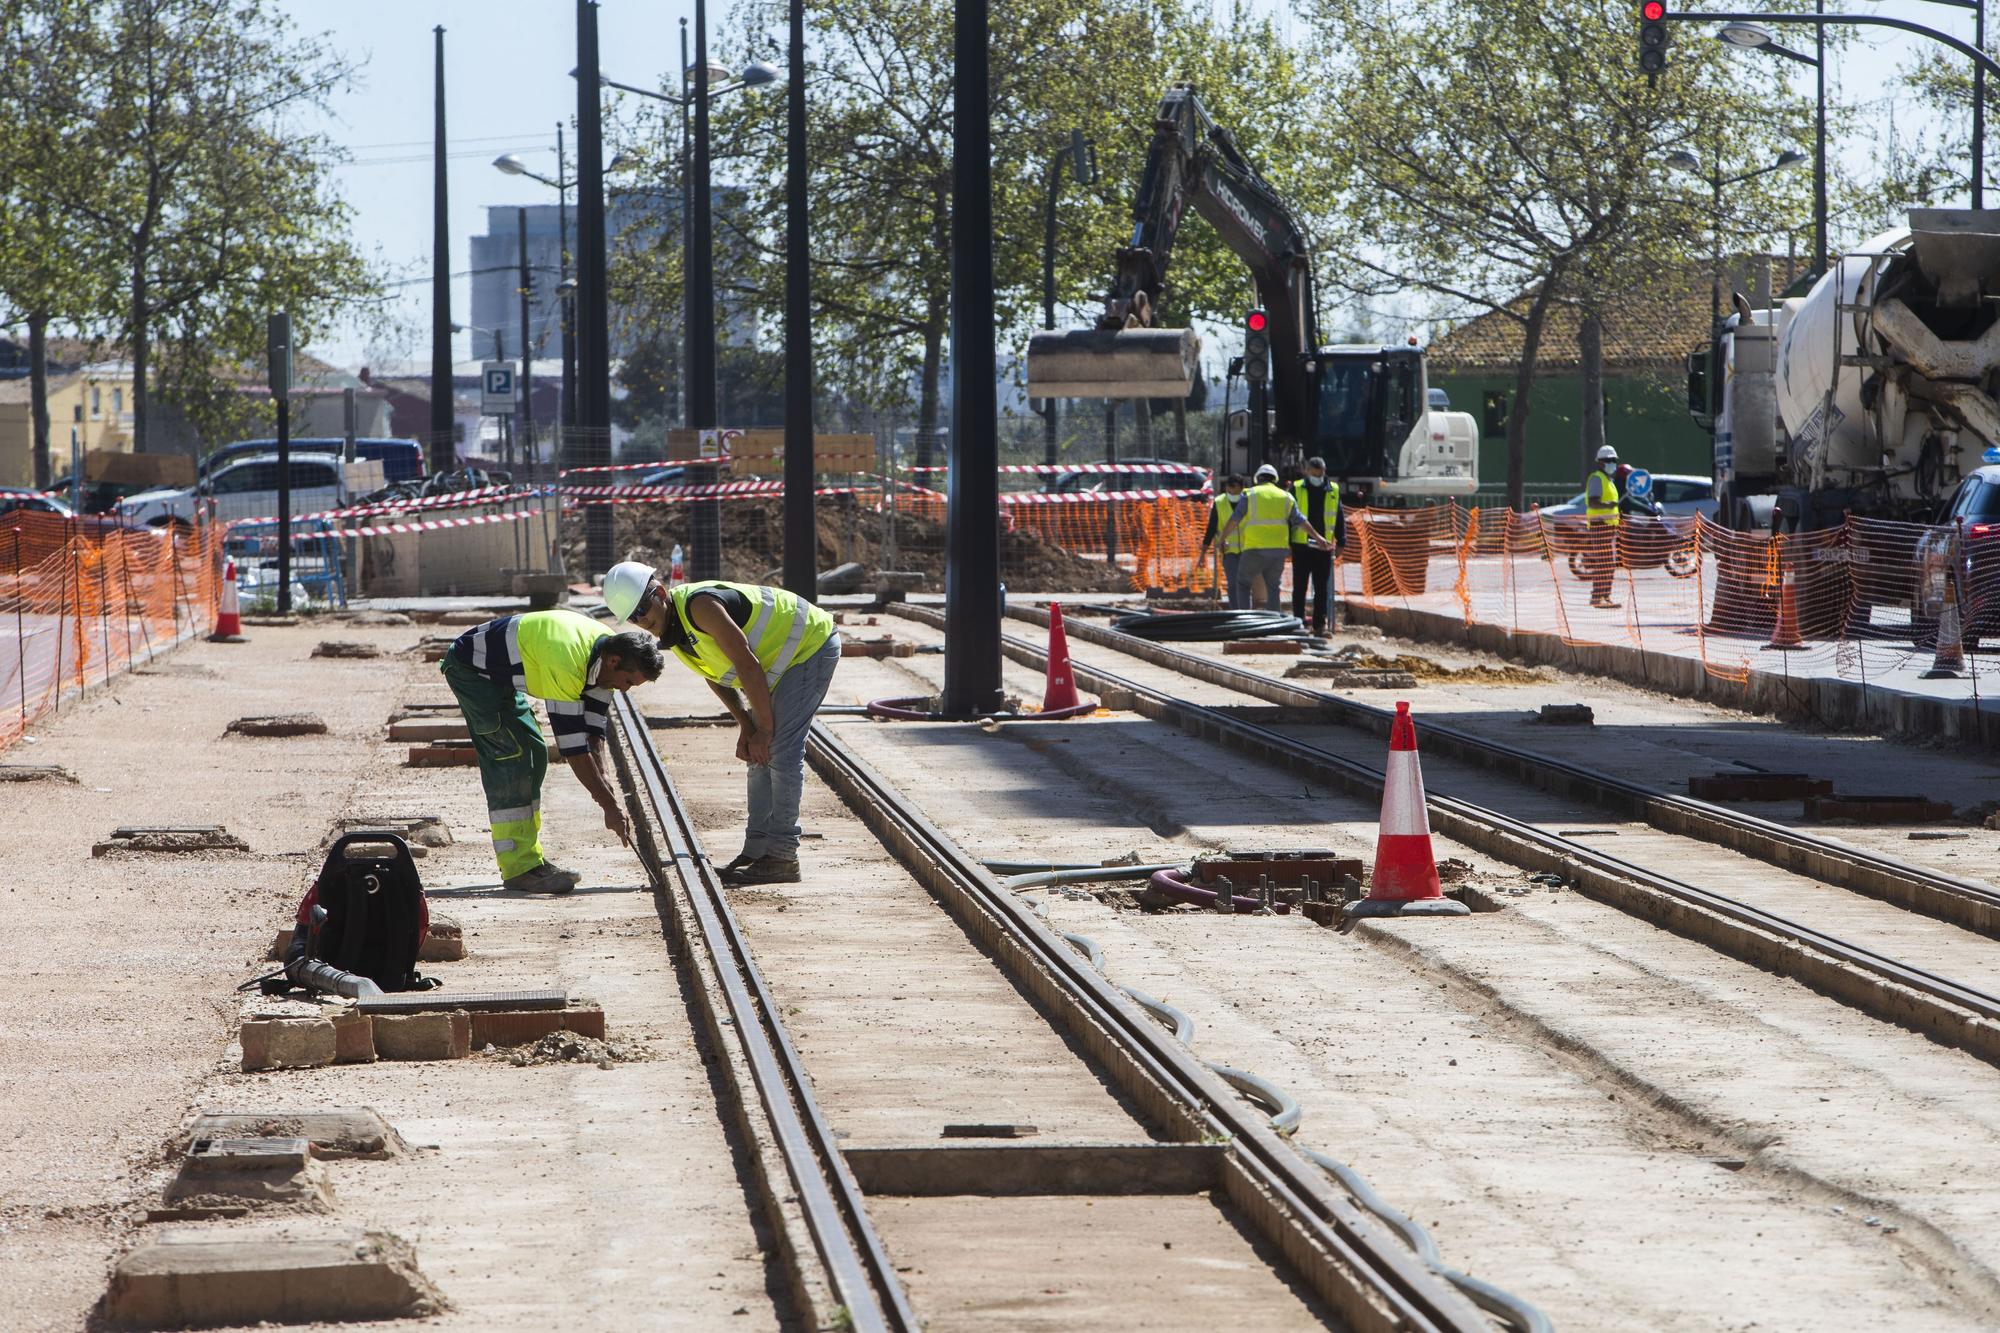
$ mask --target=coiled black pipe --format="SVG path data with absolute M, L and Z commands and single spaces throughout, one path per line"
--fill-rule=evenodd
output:
M 1229 611 L 1127 615 L 1114 620 L 1111 628 L 1151 641 L 1179 641 L 1210 642 L 1305 634 L 1305 626 L 1298 618 L 1267 611 L 1233 610 Z

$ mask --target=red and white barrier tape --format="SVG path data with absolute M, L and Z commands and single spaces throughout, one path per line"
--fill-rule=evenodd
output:
M 1120 463 L 1095 463 L 998 465 L 996 472 L 1003 474 L 1030 474 L 1037 475 L 1076 474 L 1092 475 L 1163 471 L 1174 465 L 1164 465 L 1158 462 Z M 948 465 L 907 466 L 901 471 L 913 473 L 940 473 L 949 471 Z M 1193 465 L 1182 465 L 1186 471 L 1208 471 Z
M 490 486 L 468 491 L 374 505 L 355 506 L 292 516 L 292 522 L 327 521 L 421 511 L 500 501 L 516 497 L 532 497 L 546 493 L 546 489 L 520 490 L 505 486 Z M 273 514 L 228 520 L 226 526 L 232 527 L 242 524 L 275 523 L 277 516 Z
M 1095 503 L 1130 500 L 1188 499 L 1205 500 L 1211 498 L 1212 493 L 1205 490 L 1146 490 L 1106 492 L 1050 493 L 1024 492 L 1000 494 L 999 500 L 1002 506 L 1032 506 L 1056 504 Z
M 531 519 L 543 516 L 546 510 L 538 508 L 533 510 L 513 511 L 491 514 L 441 518 L 405 523 L 395 523 L 341 530 L 327 535 L 342 537 L 364 537 L 381 535 L 404 534 L 439 529 L 454 528 Z

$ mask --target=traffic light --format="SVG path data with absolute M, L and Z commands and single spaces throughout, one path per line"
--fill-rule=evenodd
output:
M 1665 0 L 1642 0 L 1640 11 L 1641 22 L 1639 36 L 1639 65 L 1642 72 L 1655 76 L 1663 72 L 1667 62 L 1667 8 Z
M 1269 337 L 1267 312 L 1261 308 L 1253 308 L 1245 316 L 1244 377 L 1248 382 L 1261 383 L 1267 380 L 1269 363 Z

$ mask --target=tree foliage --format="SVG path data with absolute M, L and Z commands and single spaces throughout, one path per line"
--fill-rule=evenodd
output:
M 348 77 L 350 67 L 316 39 L 299 36 L 269 0 L 4 0 L 7 77 L 31 80 L 37 112 L 0 130 L 0 211 L 15 225 L 0 227 L 0 298 L 22 316 L 44 311 L 63 326 L 122 345 L 133 367 L 133 439 L 145 449 L 163 389 L 200 432 L 239 425 L 246 401 L 230 390 L 235 366 L 262 363 L 265 316 L 288 309 L 298 343 L 377 292 L 375 277 L 348 240 L 348 214 L 328 175 L 339 153 L 327 138 L 300 127 Z
M 1652 82 L 1638 72 L 1632 12 L 1592 0 L 1486 0 L 1475 24 L 1453 0 L 1316 0 L 1312 17 L 1329 53 L 1329 175 L 1347 183 L 1340 216 L 1347 267 L 1332 277 L 1369 300 L 1416 290 L 1429 294 L 1434 310 L 1492 311 L 1520 326 L 1523 347 L 1508 424 L 1509 503 L 1520 504 L 1530 390 L 1549 311 L 1560 302 L 1582 302 L 1587 314 L 1642 287 L 1648 274 L 1684 272 L 1706 253 L 1716 230 L 1708 190 L 1669 177 L 1666 158 L 1680 151 L 1727 171 L 1771 157 L 1801 121 L 1800 108 L 1776 73 L 1731 63 L 1718 44 L 1678 44 L 1666 76 Z M 1783 189 L 1796 210 L 1798 182 L 1761 178 L 1765 190 Z

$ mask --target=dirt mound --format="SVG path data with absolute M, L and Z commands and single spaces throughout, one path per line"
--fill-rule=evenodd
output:
M 888 553 L 889 526 L 885 515 L 871 504 L 850 504 L 838 497 L 822 500 L 816 509 L 818 567 L 823 570 L 854 561 L 873 571 L 888 568 L 925 574 L 929 591 L 942 591 L 945 570 L 945 525 L 905 512 L 894 517 L 894 555 Z M 1028 530 L 1002 528 L 999 572 L 1011 591 L 1020 592 L 1130 592 L 1131 579 L 1100 561 L 1083 558 Z M 783 558 L 782 508 L 776 503 L 736 501 L 721 503 L 722 578 L 740 582 L 773 582 Z M 665 568 L 675 545 L 692 546 L 693 507 L 685 504 L 625 505 L 614 509 L 614 551 L 618 559 L 637 559 Z M 583 563 L 583 524 L 565 523 L 565 553 L 573 569 Z
M 1333 655 L 1358 669 L 1404 671 L 1421 681 L 1455 681 L 1480 684 L 1515 685 L 1542 683 L 1548 678 L 1534 669 L 1481 664 L 1460 668 L 1449 667 L 1419 656 L 1409 655 L 1381 655 L 1359 645 L 1352 645 Z
M 502 1057 L 517 1067 L 563 1063 L 591 1063 L 608 1070 L 616 1063 L 648 1059 L 643 1048 L 631 1043 L 596 1039 L 566 1031 L 546 1034 L 531 1045 L 508 1050 Z

